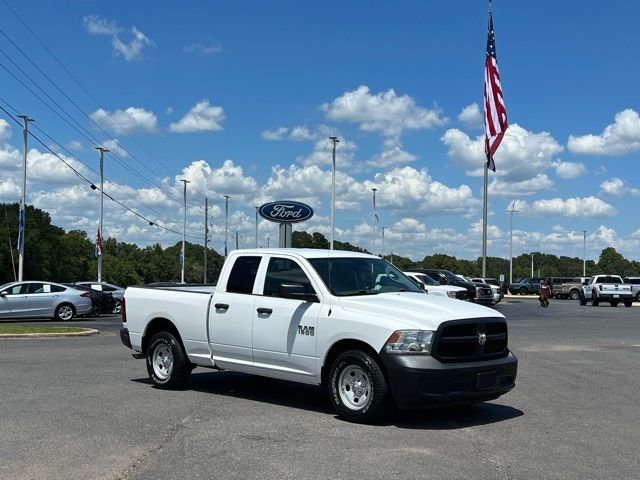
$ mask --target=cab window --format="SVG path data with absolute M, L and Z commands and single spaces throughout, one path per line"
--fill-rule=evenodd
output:
M 226 291 L 230 293 L 234 293 L 251 294 L 252 292 L 261 258 L 258 256 L 242 256 L 236 258 L 228 279 L 227 284 Z
M 13 295 L 22 294 L 26 294 L 28 291 L 29 284 L 16 284 L 18 285 L 14 285 L 8 289 L 7 290 L 8 294 Z
M 41 283 L 31 283 L 29 284 L 28 293 L 30 294 L 41 293 L 45 293 L 45 285 Z
M 271 258 L 268 266 L 263 293 L 264 295 L 278 297 L 280 290 L 280 286 L 284 284 L 293 284 L 302 286 L 305 293 L 315 293 L 310 281 L 298 263 L 291 259 L 279 258 Z

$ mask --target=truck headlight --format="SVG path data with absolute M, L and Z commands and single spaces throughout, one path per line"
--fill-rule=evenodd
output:
M 454 291 L 447 291 L 447 296 L 451 298 L 456 298 L 456 292 Z
M 387 353 L 405 353 L 428 354 L 430 353 L 432 339 L 434 333 L 433 331 L 411 330 L 400 330 L 402 331 L 397 331 L 392 334 L 385 345 L 384 348 Z

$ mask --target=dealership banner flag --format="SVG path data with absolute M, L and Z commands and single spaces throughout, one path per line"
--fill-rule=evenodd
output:
M 95 253 L 95 257 L 98 257 L 102 255 L 103 249 L 103 241 L 100 227 L 98 227 L 97 231 L 96 240 Z

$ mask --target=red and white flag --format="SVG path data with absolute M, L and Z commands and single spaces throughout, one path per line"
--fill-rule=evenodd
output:
M 505 108 L 496 55 L 495 40 L 490 1 L 489 4 L 489 14 L 487 48 L 485 64 L 484 89 L 485 144 L 486 161 L 489 168 L 495 172 L 496 168 L 494 163 L 493 156 L 501 142 L 508 125 L 507 120 L 506 108 Z
M 98 257 L 102 255 L 103 247 L 103 242 L 100 227 L 98 227 L 97 232 L 96 239 L 95 256 Z

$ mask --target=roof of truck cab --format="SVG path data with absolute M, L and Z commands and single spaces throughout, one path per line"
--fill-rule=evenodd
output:
M 256 249 L 247 249 L 235 250 L 230 253 L 242 255 L 262 255 L 267 254 L 271 255 L 290 254 L 298 255 L 305 258 L 344 258 L 346 257 L 351 258 L 355 257 L 368 258 L 380 258 L 373 255 L 350 251 L 342 250 L 312 249 L 306 248 L 260 248 Z

